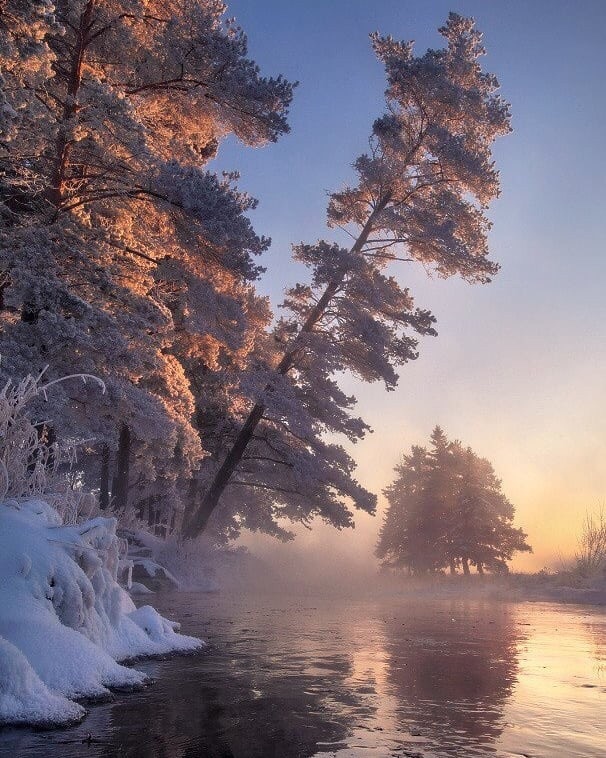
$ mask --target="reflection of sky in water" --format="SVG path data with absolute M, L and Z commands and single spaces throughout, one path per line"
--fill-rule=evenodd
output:
M 606 617 L 597 610 L 537 604 L 512 605 L 488 602 L 379 600 L 372 602 L 269 600 L 198 595 L 175 595 L 157 599 L 165 611 L 184 620 L 185 631 L 197 633 L 209 640 L 211 647 L 205 655 L 141 664 L 158 682 L 141 693 L 117 696 L 115 702 L 94 706 L 84 724 L 74 729 L 42 734 L 13 730 L 0 735 L 0 754 L 54 758 L 129 756 L 136 758 L 255 757 L 326 756 L 504 756 L 526 754 L 534 756 L 604 756 L 606 743 L 599 732 L 606 690 Z M 91 733 L 91 743 L 82 742 Z
M 524 622 L 529 624 L 528 638 L 520 650 L 518 679 L 513 696 L 505 711 L 508 727 L 504 741 L 510 751 L 521 751 L 523 747 L 532 755 L 566 756 L 606 756 L 606 736 L 604 732 L 604 710 L 606 689 L 603 675 L 600 670 L 606 655 L 606 617 L 602 610 L 578 607 L 536 606 L 525 605 L 520 608 L 519 614 Z

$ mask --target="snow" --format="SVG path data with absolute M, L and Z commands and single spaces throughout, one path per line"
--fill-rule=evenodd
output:
M 179 625 L 162 618 L 150 605 L 137 609 L 129 595 L 117 582 L 121 548 L 114 519 L 98 517 L 77 525 L 62 525 L 60 515 L 44 501 L 30 500 L 20 504 L 14 501 L 0 504 L 0 723 L 67 724 L 83 718 L 85 711 L 73 698 L 106 697 L 111 688 L 136 688 L 146 684 L 145 674 L 118 662 L 138 657 L 196 650 L 203 646 L 202 641 L 178 633 Z
M 132 582 L 129 591 L 131 595 L 154 594 L 153 590 L 149 589 L 147 586 L 142 583 L 138 582 Z
M 42 681 L 21 651 L 5 639 L 0 638 L 0 712 L 2 721 L 16 724 L 25 723 L 43 726 L 55 723 L 78 722 L 84 717 L 85 711 L 82 706 L 61 695 L 53 693 Z
M 168 569 L 151 558 L 146 558 L 132 557 L 133 568 L 133 572 L 140 568 L 138 575 L 142 574 L 150 579 L 157 579 L 175 587 L 181 586 L 178 580 Z

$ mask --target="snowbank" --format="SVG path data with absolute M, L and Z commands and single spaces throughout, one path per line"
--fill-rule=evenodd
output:
M 85 713 L 84 708 L 65 697 L 52 692 L 41 680 L 20 650 L 6 640 L 0 637 L 0 717 L 4 723 L 32 723 L 41 726 L 77 722 L 81 720 Z
M 31 500 L 24 503 L 8 502 L 0 505 L 0 723 L 65 724 L 80 720 L 84 715 L 84 708 L 71 701 L 76 698 L 107 696 L 110 688 L 135 688 L 145 684 L 146 676 L 117 662 L 136 657 L 197 650 L 204 644 L 198 639 L 178 634 L 179 625 L 162 618 L 150 605 L 137 609 L 129 596 L 117 583 L 120 541 L 116 535 L 116 520 L 109 518 L 95 518 L 78 525 L 63 526 L 57 512 L 43 501 Z

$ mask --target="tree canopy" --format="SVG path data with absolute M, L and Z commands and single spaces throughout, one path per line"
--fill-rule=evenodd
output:
M 454 574 L 459 567 L 468 575 L 470 563 L 481 573 L 486 569 L 493 572 L 507 571 L 507 563 L 516 551 L 531 551 L 523 531 L 513 526 L 515 509 L 501 490 L 501 481 L 497 478 L 491 463 L 458 441 L 449 441 L 439 426 L 432 431 L 429 448 L 414 445 L 395 469 L 396 478 L 384 491 L 388 501 L 388 507 L 380 532 L 376 553 L 385 567 L 404 568 L 415 574 L 433 573 L 448 569 Z
M 45 370 L 48 381 L 68 373 L 91 373 L 103 378 L 108 392 L 103 396 L 80 383 L 61 385 L 39 416 L 49 419 L 60 438 L 87 440 L 78 460 L 91 487 L 100 487 L 101 502 L 147 514 L 151 506 L 177 525 L 186 506 L 191 478 L 209 449 L 197 422 L 197 415 L 210 404 L 214 383 L 205 380 L 227 366 L 242 367 L 272 318 L 266 300 L 257 295 L 252 284 L 262 270 L 255 259 L 267 249 L 271 240 L 256 233 L 247 215 L 257 201 L 236 189 L 237 174 L 217 175 L 207 167 L 225 137 L 232 133 L 247 145 L 262 145 L 288 131 L 287 116 L 294 86 L 281 77 L 264 77 L 248 55 L 245 33 L 225 14 L 226 6 L 217 0 L 85 0 L 31 3 L 27 0 L 0 0 L 0 192 L 0 374 L 4 380 Z

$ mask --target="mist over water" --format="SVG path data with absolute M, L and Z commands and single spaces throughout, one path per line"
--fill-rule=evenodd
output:
M 361 596 L 383 582 L 379 574 L 379 563 L 374 556 L 375 535 L 369 530 L 362 534 L 360 529 L 339 531 L 325 525 L 317 524 L 312 531 L 299 527 L 296 531 L 296 539 L 288 543 L 280 543 L 273 538 L 255 534 L 248 534 L 241 540 L 252 556 L 250 574 L 245 578 L 261 590 L 264 585 L 277 591 L 289 589 L 301 594 L 320 596 L 328 594 L 343 594 L 347 596 Z
M 374 554 L 384 511 L 379 510 L 374 518 L 366 514 L 356 514 L 355 528 L 340 531 L 319 521 L 314 521 L 312 530 L 299 525 L 286 525 L 295 533 L 295 539 L 285 544 L 269 536 L 248 532 L 244 533 L 239 542 L 248 549 L 257 560 L 255 564 L 264 581 L 273 581 L 277 587 L 287 587 L 306 594 L 321 594 L 342 592 L 350 596 L 363 594 L 385 584 L 384 577 L 380 577 L 380 563 Z M 569 558 L 571 553 L 554 548 L 552 553 L 537 555 L 522 553 L 516 554 L 510 566 L 512 571 L 528 570 L 528 563 L 534 561 L 533 570 L 560 568 Z

